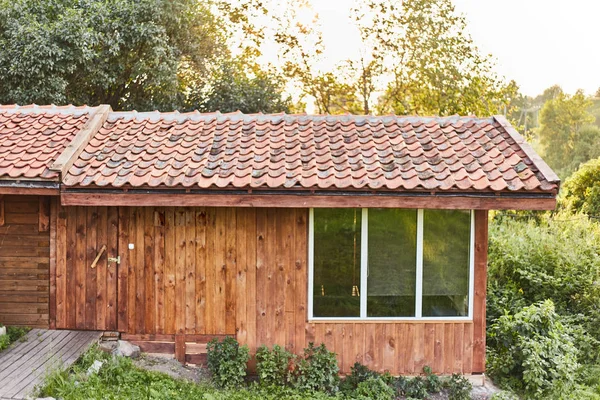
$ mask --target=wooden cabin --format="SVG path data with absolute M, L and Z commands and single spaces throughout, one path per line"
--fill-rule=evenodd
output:
M 394 374 L 418 374 L 426 364 L 436 373 L 482 374 L 485 369 L 485 316 L 488 210 L 553 210 L 560 180 L 503 117 L 442 117 L 270 115 L 114 112 L 108 107 L 0 106 L 0 322 L 5 324 L 114 332 L 139 344 L 145 352 L 172 352 L 181 360 L 201 362 L 209 339 L 231 334 L 253 351 L 259 346 L 279 344 L 299 354 L 310 342 L 323 343 L 337 355 L 344 374 L 356 362 Z

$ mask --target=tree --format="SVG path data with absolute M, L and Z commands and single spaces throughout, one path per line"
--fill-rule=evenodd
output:
M 367 0 L 364 4 L 366 17 L 360 21 L 360 29 L 375 42 L 373 49 L 374 58 L 383 60 L 383 64 L 392 78 L 380 100 L 378 107 L 380 112 L 392 111 L 398 114 L 436 114 L 440 115 L 465 114 L 487 115 L 502 112 L 516 93 L 516 86 L 506 84 L 494 73 L 491 56 L 482 56 L 466 31 L 466 19 L 457 14 L 451 0 Z
M 580 143 L 593 142 L 599 138 L 598 131 L 592 128 L 581 129 L 594 122 L 594 117 L 587 111 L 591 105 L 590 101 L 580 89 L 572 96 L 559 92 L 556 96 L 545 103 L 540 112 L 540 125 L 537 133 L 545 160 L 563 179 L 579 165 L 573 165 L 573 160 L 579 160 L 576 162 L 587 161 L 586 154 L 575 154 L 576 150 L 582 152 L 588 152 L 592 149 Z
M 224 48 L 223 19 L 213 13 L 212 2 L 189 0 L 166 1 L 162 0 L 133 1 L 129 0 L 46 0 L 42 1 L 24 0 L 0 0 L 0 103 L 44 103 L 109 104 L 115 109 L 173 109 L 181 105 L 184 99 L 180 76 L 181 62 L 201 73 L 207 70 L 212 62 L 222 53 Z
M 207 87 L 198 87 L 196 92 L 191 94 L 191 103 L 188 108 L 209 112 L 216 111 L 227 112 L 240 111 L 246 113 L 256 113 L 261 112 L 266 113 L 289 112 L 291 107 L 291 98 L 284 93 L 286 80 L 272 68 L 263 68 L 242 58 L 230 60 L 225 60 L 214 72 Z
M 586 214 L 598 216 L 600 213 L 600 158 L 589 161 L 582 165 L 571 177 L 566 180 L 562 190 L 561 203 L 562 207 L 574 212 L 582 212 Z

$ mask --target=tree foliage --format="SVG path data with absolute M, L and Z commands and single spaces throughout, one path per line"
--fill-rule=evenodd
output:
M 361 29 L 373 42 L 373 58 L 381 60 L 392 78 L 386 89 L 378 107 L 380 112 L 392 111 L 398 114 L 435 114 L 440 115 L 463 114 L 489 115 L 502 111 L 516 93 L 516 86 L 504 83 L 494 72 L 491 57 L 482 55 L 466 31 L 466 21 L 464 16 L 457 14 L 451 0 L 410 0 L 400 1 L 368 0 L 364 4 L 371 18 L 362 18 Z
M 600 158 L 589 161 L 582 165 L 579 170 L 567 179 L 562 189 L 561 203 L 563 207 L 573 212 L 581 212 L 589 215 L 600 216 Z
M 588 153 L 594 149 L 588 145 L 600 141 L 600 130 L 588 126 L 594 122 L 594 117 L 587 111 L 591 105 L 590 101 L 580 89 L 572 96 L 568 95 L 561 91 L 545 103 L 540 113 L 540 126 L 537 132 L 545 159 L 552 168 L 556 170 L 561 177 L 566 177 L 577 168 L 576 162 L 586 161 L 592 155 Z
M 219 28 L 219 20 L 210 9 L 211 3 L 188 0 L 167 1 L 155 0 L 132 1 L 128 0 L 46 0 L 42 1 L 24 0 L 11 1 L 2 0 L 0 4 L 0 79 L 3 83 L 0 89 L 0 100 L 4 103 L 42 103 L 109 104 L 115 109 L 174 109 L 183 102 L 178 72 L 181 60 L 187 60 L 188 66 L 204 73 L 224 47 L 224 39 Z

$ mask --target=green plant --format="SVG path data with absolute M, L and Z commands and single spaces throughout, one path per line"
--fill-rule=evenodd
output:
M 355 393 L 358 399 L 373 400 L 391 400 L 394 398 L 395 392 L 382 378 L 378 377 L 369 377 L 369 378 L 359 383 L 358 384 Z
M 356 390 L 359 384 L 371 378 L 376 378 L 380 377 L 380 374 L 376 372 L 371 370 L 366 366 L 358 362 L 356 362 L 351 368 L 351 373 L 345 377 L 345 379 L 341 382 L 340 387 L 341 391 L 348 393 Z
M 4 350 L 4 349 L 8 348 L 11 343 L 9 335 L 4 335 L 0 336 L 0 351 Z
M 11 343 L 16 341 L 24 337 L 31 329 L 32 328 L 22 327 L 12 326 L 8 326 L 7 329 L 7 335 L 9 336 Z
M 492 395 L 491 399 L 489 400 L 519 400 L 519 397 L 515 394 L 509 391 L 505 391 L 503 390 Z
M 256 355 L 257 363 L 257 372 L 261 385 L 266 386 L 286 386 L 292 381 L 292 373 L 296 356 L 278 345 L 274 345 L 271 351 L 267 346 L 261 346 L 257 351 Z
M 323 343 L 317 347 L 311 342 L 308 347 L 304 349 L 304 355 L 298 362 L 295 372 L 295 377 L 294 382 L 296 387 L 302 390 L 316 391 L 320 391 L 332 393 L 338 391 L 339 375 L 338 377 L 339 369 L 335 353 L 328 351 Z
M 470 400 L 471 398 L 472 385 L 466 378 L 462 376 L 457 374 L 453 374 L 449 381 L 448 381 L 446 385 L 448 390 L 448 396 L 449 400 Z
M 422 377 L 418 376 L 413 378 L 410 378 L 399 376 L 394 385 L 398 394 L 405 396 L 407 398 L 420 399 L 424 399 L 428 397 L 429 393 L 427 389 L 428 385 L 427 381 Z
M 220 387 L 236 387 L 242 384 L 246 375 L 246 371 L 247 363 L 250 358 L 247 346 L 240 346 L 238 342 L 232 337 L 227 337 L 220 341 L 216 338 L 210 341 L 207 346 L 208 367 L 212 374 L 213 380 L 216 385 Z
M 525 308 L 515 315 L 507 314 L 501 317 L 488 330 L 488 341 L 490 348 L 488 359 L 488 369 L 491 376 L 501 384 L 523 393 L 530 398 L 542 398 L 551 395 L 555 389 L 559 387 L 564 390 L 572 385 L 574 380 L 574 372 L 578 369 L 577 355 L 578 351 L 574 344 L 569 329 L 562 324 L 552 301 L 548 300 Z
M 440 392 L 443 386 L 441 381 L 439 377 L 432 373 L 432 369 L 428 366 L 426 366 L 422 369 L 425 375 L 426 384 L 426 388 L 429 393 L 433 393 Z

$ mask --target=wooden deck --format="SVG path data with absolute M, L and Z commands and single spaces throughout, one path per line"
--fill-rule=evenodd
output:
M 95 342 L 99 339 L 101 333 L 92 331 L 46 330 L 40 329 L 34 329 L 28 333 L 25 341 L 18 342 L 8 349 L 0 352 L 0 400 L 15 399 L 25 399 L 32 395 L 36 388 L 48 374 L 59 368 L 64 369 L 72 364 Z

